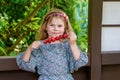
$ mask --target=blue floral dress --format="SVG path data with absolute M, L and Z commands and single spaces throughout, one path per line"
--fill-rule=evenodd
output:
M 74 80 L 71 74 L 74 70 L 79 70 L 77 69 L 87 64 L 88 60 L 87 54 L 81 52 L 80 57 L 78 60 L 74 60 L 71 49 L 69 43 L 69 41 L 66 41 L 62 43 L 48 44 L 44 44 L 41 40 L 40 43 L 41 41 L 41 46 L 39 48 L 35 49 L 32 51 L 31 56 L 29 62 L 26 62 L 22 60 L 22 55 L 23 57 L 24 52 L 20 53 L 17 57 L 16 60 L 19 67 L 21 69 L 27 71 L 34 72 L 38 71 L 37 72 L 40 76 L 38 80 Z

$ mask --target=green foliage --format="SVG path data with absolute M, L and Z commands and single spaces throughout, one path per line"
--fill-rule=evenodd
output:
M 88 1 L 86 0 L 1 0 L 0 3 L 0 56 L 14 56 L 23 51 L 36 39 L 36 34 L 40 24 L 43 18 L 47 11 L 48 11 L 52 8 L 57 8 L 61 9 L 66 12 L 66 13 L 69 17 L 71 23 L 74 30 L 77 35 L 77 41 L 82 51 L 83 51 L 87 52 L 88 48 L 88 41 L 87 43 L 88 37 L 88 32 L 87 28 L 88 24 Z M 39 4 L 40 3 L 42 4 Z M 42 5 L 44 6 L 41 6 Z
M 88 1 L 86 0 L 69 0 L 71 1 L 63 0 L 57 0 L 56 3 L 55 7 L 57 7 L 65 11 L 68 15 L 70 19 L 70 21 L 74 30 L 77 35 L 77 41 L 79 45 L 79 46 L 83 52 L 84 51 L 87 52 L 88 50 L 88 44 L 87 39 L 88 41 L 88 34 L 87 36 L 88 32 L 88 27 L 87 29 L 88 25 Z

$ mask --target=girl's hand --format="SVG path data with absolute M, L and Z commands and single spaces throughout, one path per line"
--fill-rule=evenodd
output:
M 73 45 L 71 44 L 76 44 L 77 37 L 75 33 L 72 31 L 69 32 L 70 44 Z
M 32 52 L 33 49 L 37 49 L 40 45 L 40 41 L 35 41 L 28 47 Z
M 25 52 L 25 54 L 23 56 L 23 60 L 27 62 L 29 61 L 32 50 L 38 48 L 40 45 L 40 41 L 34 41 L 27 49 Z

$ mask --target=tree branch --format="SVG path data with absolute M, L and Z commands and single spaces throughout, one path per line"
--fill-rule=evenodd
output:
M 3 34 L 6 34 L 8 35 L 6 35 L 6 38 L 13 37 L 13 35 L 11 34 L 16 34 L 20 31 L 23 26 L 29 22 L 31 18 L 35 16 L 35 15 L 39 10 L 40 9 L 45 5 L 46 5 L 46 3 L 50 0 L 46 0 L 41 3 L 39 3 L 37 7 L 25 18 L 22 22 L 17 25 L 15 30 L 11 33 L 9 34 L 7 34 L 8 33 L 7 32 Z
M 43 1 L 43 2 L 38 4 L 38 6 L 29 14 L 31 15 L 29 15 L 20 23 L 16 26 L 16 32 L 19 28 L 20 30 L 31 18 L 35 16 L 35 15 L 39 10 L 41 8 L 50 0 L 47 0 Z
M 13 51 L 16 46 L 17 45 L 18 45 L 21 40 L 25 37 L 25 35 L 29 34 L 32 30 L 32 32 L 37 31 L 35 30 L 28 29 L 27 32 L 26 32 L 23 34 L 18 36 L 18 40 L 15 42 L 16 43 L 12 45 L 12 47 L 6 49 L 6 53 L 8 54 L 12 51 Z

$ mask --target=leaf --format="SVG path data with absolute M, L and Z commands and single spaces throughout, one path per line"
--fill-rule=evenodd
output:
M 1 46 L 0 48 L 0 52 L 1 50 L 4 54 L 4 55 L 8 56 L 7 55 L 5 51 Z
M 38 18 L 31 18 L 31 21 L 41 20 L 39 19 L 41 18 L 36 17 Z

